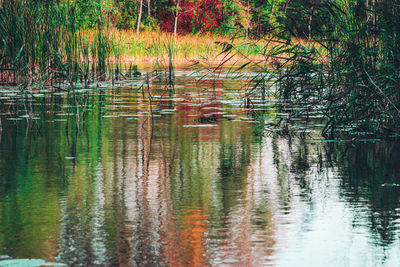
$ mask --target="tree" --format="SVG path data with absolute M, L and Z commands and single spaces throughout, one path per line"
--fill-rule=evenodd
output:
M 173 33 L 175 37 L 177 33 L 178 22 L 179 12 L 181 8 L 180 5 L 180 0 L 175 0 L 175 4 L 176 3 L 174 10 L 173 8 L 174 14 L 174 28 Z
M 137 22 L 136 31 L 138 35 L 140 31 L 140 26 L 142 14 L 143 2 L 143 0 L 140 0 L 138 14 Z

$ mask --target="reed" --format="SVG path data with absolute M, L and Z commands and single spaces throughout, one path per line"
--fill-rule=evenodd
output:
M 115 67 L 115 62 L 111 62 L 110 58 L 118 58 L 118 52 L 106 33 L 109 27 L 103 20 L 100 9 L 96 27 L 90 30 L 81 27 L 77 20 L 78 7 L 74 1 L 61 0 L 55 1 L 31 0 L 15 0 L 13 1 L 0 1 L 0 83 L 4 86 L 0 91 L 1 98 L 0 105 L 0 110 L 12 116 L 23 113 L 26 119 L 32 121 L 35 112 L 64 103 L 68 103 L 76 115 L 76 124 L 79 125 L 81 107 L 85 102 L 85 97 L 77 96 L 76 89 L 79 85 L 87 87 L 90 82 L 108 78 L 107 70 Z M 51 94 L 42 99 L 35 96 L 42 91 L 53 93 L 66 92 L 67 98 L 63 101 Z
M 266 59 L 262 62 L 256 62 L 249 60 L 247 64 L 252 64 L 260 69 L 260 74 L 255 78 L 255 86 L 250 90 L 261 94 L 266 83 L 271 89 L 276 88 L 279 95 L 287 103 L 298 107 L 291 112 L 291 116 L 300 116 L 305 118 L 318 114 L 324 117 L 326 125 L 323 131 L 324 136 L 330 137 L 340 134 L 350 135 L 354 138 L 365 136 L 394 137 L 400 135 L 400 93 L 399 89 L 400 65 L 400 0 L 384 1 L 376 1 L 375 4 L 363 9 L 356 5 L 358 1 L 337 1 L 323 0 L 313 12 L 321 17 L 314 18 L 320 22 L 319 29 L 322 31 L 314 35 L 312 39 L 302 42 L 293 42 L 293 37 L 288 34 L 283 34 L 275 38 L 265 39 L 263 43 L 268 43 L 262 54 Z
M 121 57 L 121 62 L 129 63 L 130 62 L 138 63 L 147 62 L 153 63 L 161 59 L 168 60 L 169 56 L 169 50 L 167 44 L 172 38 L 174 41 L 174 63 L 186 63 L 195 61 L 204 58 L 212 58 L 220 52 L 219 46 L 215 43 L 222 42 L 230 42 L 231 38 L 208 33 L 202 34 L 191 34 L 174 36 L 170 33 L 149 31 L 138 34 L 132 30 L 119 30 L 114 28 L 107 31 L 108 38 L 113 41 L 113 45 L 118 48 L 119 53 Z M 254 59 L 259 55 L 259 50 L 260 46 L 255 46 L 250 39 L 246 44 L 242 44 L 243 40 L 235 39 L 234 42 L 243 46 L 239 49 L 244 53 Z M 91 31 L 88 31 L 88 35 L 92 35 Z
M 88 79 L 89 70 L 95 69 L 98 77 L 107 70 L 107 61 L 113 52 L 111 43 L 104 32 L 108 29 L 99 16 L 98 24 L 89 37 L 85 29 L 78 27 L 79 23 L 76 20 L 77 7 L 73 1 L 62 1 L 17 0 L 13 1 L 0 1 L 0 39 L 0 64 L 1 68 L 0 77 L 2 83 L 21 84 L 27 87 L 38 81 L 54 81 L 59 79 L 68 80 Z

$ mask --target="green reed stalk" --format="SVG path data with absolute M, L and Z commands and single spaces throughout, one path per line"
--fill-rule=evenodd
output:
M 374 5 L 362 6 L 362 1 L 343 0 L 339 1 L 323 0 L 318 3 L 310 13 L 319 24 L 315 26 L 313 38 L 305 42 L 295 41 L 295 36 L 291 35 L 292 29 L 288 29 L 282 34 L 271 41 L 264 41 L 272 44 L 261 49 L 263 55 L 266 59 L 261 69 L 269 79 L 269 86 L 278 88 L 278 94 L 290 104 L 305 107 L 292 112 L 292 116 L 300 116 L 307 117 L 310 112 L 317 112 L 323 115 L 326 121 L 326 125 L 323 132 L 326 136 L 338 133 L 349 133 L 353 135 L 396 136 L 400 135 L 400 0 L 376 1 Z M 265 89 L 259 83 L 256 89 L 260 91 Z M 260 68 L 260 62 L 250 62 Z

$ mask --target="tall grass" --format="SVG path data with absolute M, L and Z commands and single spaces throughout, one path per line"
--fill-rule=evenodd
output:
M 91 37 L 87 34 L 85 29 L 79 28 L 79 24 L 76 19 L 77 7 L 74 1 L 59 0 L 55 1 L 33 0 L 16 0 L 12 1 L 0 1 L 0 63 L 1 68 L 0 79 L 5 83 L 24 84 L 28 86 L 37 81 L 53 81 L 59 79 L 67 80 L 88 79 L 89 70 L 95 70 L 98 76 L 106 71 L 108 59 L 112 52 L 111 42 L 104 33 L 106 29 L 101 17 L 98 18 L 98 24 Z
M 168 44 L 172 38 L 174 41 L 174 63 L 185 63 L 198 60 L 204 58 L 211 58 L 220 53 L 220 49 L 216 42 L 230 42 L 232 38 L 211 34 L 195 34 L 179 35 L 175 37 L 172 34 L 163 32 L 142 32 L 138 34 L 132 30 L 125 30 L 109 29 L 107 32 L 109 39 L 113 41 L 115 47 L 118 47 L 122 62 L 136 62 L 134 63 L 148 62 L 153 63 L 161 59 L 168 60 L 169 57 Z M 259 47 L 253 45 L 250 40 L 240 48 L 243 53 L 254 59 L 259 53 Z M 234 43 L 241 44 L 243 40 L 235 39 Z
M 292 116 L 304 116 L 319 113 L 326 119 L 326 125 L 322 133 L 328 136 L 346 133 L 357 136 L 361 135 L 378 136 L 398 136 L 400 132 L 400 6 L 400 0 L 382 1 L 377 1 L 366 9 L 356 5 L 357 1 L 338 1 L 324 0 L 317 5 L 318 11 L 313 13 L 319 15 L 318 19 L 321 23 L 318 28 L 318 34 L 314 34 L 313 39 L 303 43 L 294 42 L 291 36 L 283 35 L 279 38 L 264 41 L 273 44 L 264 50 L 265 62 L 261 67 L 258 61 L 257 66 L 263 68 L 262 75 L 258 79 L 263 81 L 257 89 L 261 89 L 266 80 L 270 87 L 278 88 L 279 95 L 292 105 L 297 105 L 304 108 L 294 109 Z

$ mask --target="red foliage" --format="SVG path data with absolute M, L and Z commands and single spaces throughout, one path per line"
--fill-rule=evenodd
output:
M 200 0 L 200 5 L 198 6 L 195 18 L 193 25 L 198 31 L 209 31 L 207 32 L 213 31 L 217 29 L 223 18 L 223 11 L 222 4 L 220 0 Z
M 180 4 L 181 10 L 179 11 L 178 24 L 178 33 L 183 34 L 192 32 L 205 31 L 212 31 L 216 29 L 219 25 L 222 20 L 222 5 L 221 0 L 199 0 L 195 1 L 187 0 L 183 0 Z M 161 30 L 169 32 L 173 32 L 174 24 L 174 11 L 165 11 L 161 14 L 161 21 L 163 22 L 161 25 Z M 174 6 L 174 2 L 170 0 L 170 6 L 173 7 Z

